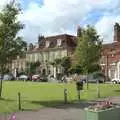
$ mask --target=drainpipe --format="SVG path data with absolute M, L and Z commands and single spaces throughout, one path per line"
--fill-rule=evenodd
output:
M 118 73 L 117 75 L 118 71 L 118 63 L 116 61 L 115 65 L 115 69 L 114 78 L 118 78 Z
M 108 55 L 106 55 L 106 82 L 108 79 Z
M 118 80 L 120 78 L 119 74 L 120 72 L 119 65 L 120 67 L 120 63 L 119 61 L 117 65 L 118 75 Z

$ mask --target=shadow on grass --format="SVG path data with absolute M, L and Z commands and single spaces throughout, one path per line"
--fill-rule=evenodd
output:
M 120 90 L 114 90 L 114 92 L 120 92 Z
M 96 104 L 96 102 L 99 102 L 97 101 L 84 101 L 86 100 L 76 101 L 77 100 L 66 103 L 63 102 L 65 101 L 60 100 L 52 100 L 50 101 L 26 101 L 32 103 L 33 104 L 42 105 L 44 107 L 52 108 L 61 109 L 65 109 L 74 108 L 83 109 L 89 106 Z M 22 110 L 29 111 L 29 109 L 25 109 L 25 108 Z
M 30 111 L 37 112 L 38 110 L 39 109 L 35 109 L 29 108 L 30 109 L 26 108 L 22 108 L 22 109 L 18 111 Z
M 15 101 L 15 100 L 3 98 L 0 98 L 1 101 L 5 101 L 6 103 L 6 101 L 11 102 Z
M 79 109 L 83 109 L 89 106 L 94 105 L 98 102 L 100 102 L 100 99 L 99 101 L 95 100 L 91 101 L 87 101 L 82 99 L 83 100 L 78 101 L 78 100 L 69 101 L 66 103 L 65 104 L 64 100 L 55 100 L 41 101 L 34 101 L 36 100 L 32 101 L 26 100 L 21 101 L 22 106 L 21 112 L 22 111 L 36 111 L 40 110 L 38 109 L 29 108 L 28 110 L 28 108 L 23 105 L 25 104 L 22 104 L 22 103 L 27 102 L 38 106 L 42 106 L 44 109 L 45 107 L 49 108 L 64 109 L 69 109 L 74 108 Z M 17 100 L 15 100 L 7 99 L 3 98 L 2 100 L 10 102 L 13 102 Z
M 92 102 L 89 102 L 84 100 L 76 101 L 78 100 L 69 101 L 66 103 L 65 104 L 64 100 L 55 100 L 41 101 L 34 101 L 36 100 L 32 101 L 26 100 L 21 100 L 21 103 L 22 107 L 21 111 L 36 111 L 40 110 L 38 109 L 29 108 L 28 110 L 28 108 L 24 106 L 24 102 L 30 103 L 38 106 L 42 106 L 43 108 L 47 108 L 45 107 L 49 108 L 64 109 L 74 108 L 83 109 L 86 107 L 91 106 L 89 105 L 93 105 L 96 103 Z M 15 102 L 16 100 L 1 98 L 3 99 L 0 99 L 1 100 L 8 102 Z

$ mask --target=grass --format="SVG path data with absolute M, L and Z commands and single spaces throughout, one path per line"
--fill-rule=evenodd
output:
M 22 93 L 21 94 L 22 104 L 22 108 L 26 110 L 31 110 L 38 109 L 42 107 L 50 107 L 64 102 L 64 97 L 63 93 L 65 87 L 66 88 L 68 89 L 68 98 L 69 102 L 74 102 L 72 101 L 77 100 L 76 86 L 73 83 L 69 84 L 48 83 L 30 82 L 22 82 L 14 81 L 16 82 L 5 81 L 3 85 L 3 91 L 2 98 L 0 101 L 0 113 L 5 113 L 14 112 L 18 110 L 18 101 L 17 103 L 18 97 L 18 92 Z M 101 97 L 116 96 L 118 96 L 120 93 L 120 85 L 106 84 L 101 84 L 100 87 L 100 93 Z M 88 91 L 84 85 L 84 89 L 81 93 L 81 100 L 90 100 L 97 99 L 96 94 L 96 84 L 90 84 Z

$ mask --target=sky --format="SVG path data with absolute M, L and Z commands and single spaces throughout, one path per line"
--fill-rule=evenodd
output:
M 23 36 L 24 40 L 28 42 L 28 43 L 33 42 L 33 43 L 37 42 L 38 35 L 50 36 L 52 35 L 63 34 L 67 34 L 76 35 L 77 26 L 79 25 L 84 28 L 87 25 L 93 25 L 105 43 L 109 43 L 113 41 L 113 27 L 115 23 L 116 22 L 120 23 L 120 0 L 18 0 L 18 1 L 21 5 L 22 10 L 22 14 L 19 15 L 18 18 L 24 25 L 25 23 L 25 28 L 19 32 L 19 36 Z M 10 1 L 11 0 L 0 0 L 0 8 L 2 8 L 6 3 Z

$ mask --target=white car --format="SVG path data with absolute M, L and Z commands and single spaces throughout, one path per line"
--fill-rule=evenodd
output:
M 28 76 L 26 75 L 21 75 L 17 78 L 20 80 L 28 80 Z
M 120 79 L 118 78 L 114 78 L 110 81 L 113 82 L 115 84 L 120 83 Z

